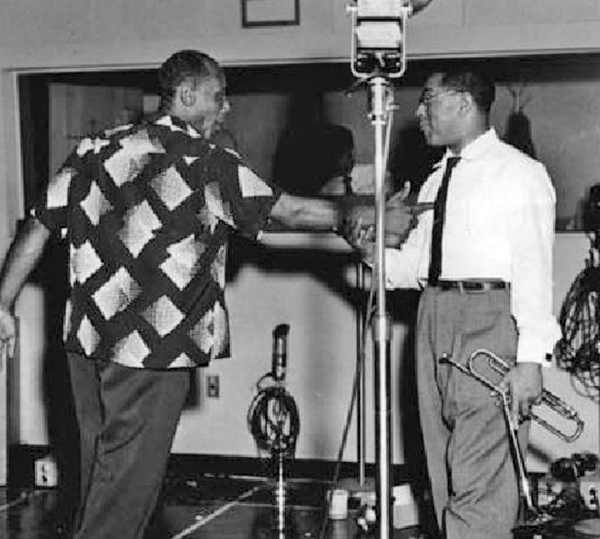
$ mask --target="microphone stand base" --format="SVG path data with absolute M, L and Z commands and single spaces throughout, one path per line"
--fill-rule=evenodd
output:
M 375 478 L 370 477 L 366 477 L 362 483 L 358 478 L 341 478 L 338 482 L 336 487 L 348 491 L 350 498 L 357 498 L 361 499 L 365 497 L 365 495 L 376 493 L 376 487 Z

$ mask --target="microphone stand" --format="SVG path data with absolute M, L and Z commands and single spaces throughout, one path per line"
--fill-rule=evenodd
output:
M 373 270 L 376 289 L 376 312 L 373 320 L 374 368 L 374 391 L 376 458 L 376 516 L 378 523 L 379 539 L 393 539 L 391 482 L 392 440 L 391 418 L 390 345 L 391 340 L 390 319 L 386 307 L 385 248 L 385 223 L 386 199 L 385 184 L 386 152 L 384 132 L 393 99 L 386 99 L 390 94 L 389 78 L 402 76 L 406 66 L 405 30 L 407 18 L 414 12 L 426 6 L 432 0 L 418 0 L 415 9 L 409 0 L 400 0 L 401 8 L 397 12 L 395 2 L 390 1 L 377 6 L 357 0 L 349 9 L 352 15 L 352 51 L 351 66 L 354 74 L 369 83 L 371 106 L 369 116 L 375 132 L 375 253 Z M 382 35 L 374 32 L 379 25 Z
M 377 307 L 373 323 L 374 363 L 374 377 L 376 460 L 376 469 L 377 514 L 379 525 L 379 539 L 391 539 L 393 535 L 391 484 L 391 452 L 392 448 L 391 427 L 390 342 L 391 341 L 390 320 L 386 307 L 385 250 L 385 162 L 384 131 L 386 123 L 386 97 L 390 82 L 383 76 L 376 75 L 369 80 L 371 91 L 371 119 L 375 132 L 375 192 L 376 256 L 373 270 L 375 274 Z

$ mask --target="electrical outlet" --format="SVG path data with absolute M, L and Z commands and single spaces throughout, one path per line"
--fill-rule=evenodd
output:
M 219 375 L 207 375 L 206 381 L 207 383 L 207 397 L 212 398 L 219 398 L 220 394 L 220 384 Z
M 47 457 L 40 458 L 35 461 L 35 485 L 41 487 L 56 487 L 58 482 L 58 475 L 57 464 L 54 458 L 50 455 L 46 456 Z

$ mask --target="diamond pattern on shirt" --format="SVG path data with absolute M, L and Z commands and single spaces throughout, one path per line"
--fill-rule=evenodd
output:
M 71 330 L 72 323 L 71 322 L 72 306 L 72 302 L 70 298 L 68 298 L 65 303 L 64 319 L 63 326 L 63 334 L 62 336 L 63 340 L 66 340 Z
M 181 290 L 185 288 L 197 274 L 199 266 L 198 263 L 201 256 L 205 250 L 205 246 L 197 242 L 192 234 L 179 242 L 172 245 L 167 248 L 169 256 L 159 267 L 171 281 Z
M 165 153 L 165 148 L 157 138 L 152 138 L 146 129 L 142 129 L 136 133 L 133 133 L 129 136 L 121 139 L 120 144 L 124 152 L 132 156 L 139 158 L 143 156 L 147 156 L 153 154 L 161 154 Z
M 120 148 L 115 151 L 113 155 L 104 161 L 104 168 L 110 175 L 115 184 L 120 187 L 126 183 L 135 180 L 138 175 L 148 163 L 152 154 L 158 154 L 165 153 L 164 147 L 157 141 L 153 141 L 146 130 L 142 130 L 138 133 L 120 140 Z
M 227 334 L 227 316 L 225 311 L 218 301 L 216 302 L 212 309 L 208 310 L 205 314 L 191 330 L 190 335 L 199 345 L 202 351 L 206 354 L 210 354 L 212 358 L 217 357 L 227 344 L 226 332 Z
M 242 160 L 242 157 L 238 151 L 232 148 L 226 147 L 224 149 L 227 153 L 232 155 L 236 157 L 237 159 Z
M 84 283 L 103 266 L 102 261 L 96 252 L 89 240 L 78 248 L 73 248 L 71 251 L 71 268 L 73 279 L 72 283 L 75 282 Z
M 207 208 L 203 208 L 198 212 L 197 217 L 199 222 L 203 227 L 205 229 L 213 233 L 217 226 L 219 221 L 216 215 L 210 212 Z
M 124 225 L 118 234 L 120 239 L 133 256 L 137 257 L 142 250 L 154 237 L 154 233 L 161 225 L 160 220 L 152 210 L 148 202 L 144 202 L 132 208 L 126 215 L 124 219 Z
M 167 335 L 174 329 L 184 320 L 185 316 L 167 297 L 163 296 L 141 314 L 162 338 Z
M 113 135 L 124 131 L 131 130 L 133 126 L 133 124 L 122 124 L 124 125 L 117 126 L 113 128 L 108 129 L 104 132 L 104 136 L 106 137 L 110 137 Z
M 93 354 L 97 347 L 100 341 L 100 336 L 87 316 L 84 316 L 77 331 L 77 337 L 85 353 L 89 356 Z
M 193 192 L 174 166 L 171 166 L 164 172 L 153 179 L 151 183 L 152 187 L 165 205 L 171 211 L 178 207 L 181 203 L 189 197 Z
M 176 359 L 169 364 L 169 368 L 187 368 L 195 366 L 195 362 L 185 353 L 181 353 Z
M 143 156 L 139 156 L 135 158 L 131 157 L 124 152 L 116 152 L 113 156 L 104 162 L 104 167 L 111 177 L 115 184 L 119 187 L 134 180 L 143 169 L 143 168 L 147 162 L 147 158 Z
M 205 187 L 204 197 L 205 195 L 205 204 L 209 212 L 218 218 L 229 224 L 233 225 L 233 217 L 232 217 L 230 204 L 223 200 L 218 182 L 209 182 Z
M 131 334 L 117 342 L 114 348 L 113 353 L 114 361 L 127 366 L 134 367 L 145 367 L 143 362 L 150 352 L 150 349 L 141 336 L 138 331 L 133 331 Z
M 126 269 L 121 268 L 102 286 L 93 294 L 93 298 L 98 308 L 106 320 L 110 320 L 119 312 L 124 311 L 139 294 L 140 290 L 138 283 L 134 280 Z
M 68 200 L 69 185 L 72 179 L 75 174 L 75 170 L 69 167 L 63 169 L 55 176 L 50 184 L 47 195 L 47 208 L 52 209 L 63 208 L 67 206 Z
M 239 181 L 242 194 L 243 197 L 250 197 L 273 196 L 273 191 L 269 186 L 251 170 L 244 166 L 239 166 L 238 171 Z
M 80 205 L 86 214 L 91 223 L 95 226 L 97 226 L 102 216 L 112 210 L 113 208 L 112 204 L 105 198 L 102 192 L 96 183 L 92 183 L 88 196 L 80 203 Z
M 76 150 L 78 156 L 82 157 L 83 156 L 90 151 L 96 154 L 98 154 L 102 149 L 110 144 L 110 142 L 103 138 L 96 137 L 92 139 L 91 137 L 85 137 L 79 144 Z
M 65 349 L 139 368 L 163 369 L 204 365 L 229 350 L 228 324 L 224 298 L 227 225 L 252 238 L 258 235 L 279 192 L 276 187 L 258 188 L 251 179 L 254 192 L 269 192 L 270 196 L 243 197 L 238 175 L 240 156 L 209 143 L 190 125 L 177 118 L 166 115 L 134 125 L 124 125 L 90 138 L 71 153 L 32 212 L 51 231 L 65 230 L 70 252 L 71 291 L 67 304 L 73 306 L 65 321 Z M 149 323 L 157 329 L 153 336 Z
M 226 271 L 225 269 L 226 255 L 227 251 L 226 246 L 222 246 L 219 250 L 211 266 L 211 275 L 214 281 L 218 283 L 223 287 L 225 286 Z
M 172 117 L 168 116 L 164 116 L 156 121 L 156 125 L 161 125 L 168 128 L 174 132 L 180 132 L 185 134 L 193 138 L 201 138 L 201 135 L 190 125 L 182 126 L 175 122 Z
M 196 325 L 192 329 L 190 332 L 190 337 L 199 344 L 203 353 L 208 354 L 215 342 L 213 330 L 214 316 L 212 309 L 205 313 Z

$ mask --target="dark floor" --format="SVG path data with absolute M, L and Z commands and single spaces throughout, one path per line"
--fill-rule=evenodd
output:
M 361 502 L 355 495 L 349 502 L 348 518 L 343 520 L 328 520 L 325 516 L 328 484 L 304 480 L 290 480 L 286 485 L 285 520 L 285 532 L 280 536 L 275 527 L 280 511 L 275 500 L 274 485 L 259 478 L 227 477 L 206 477 L 196 480 L 165 485 L 160 504 L 145 539 L 242 539 L 275 539 L 282 537 L 289 539 L 343 539 L 365 537 L 374 534 L 372 530 L 365 531 L 358 525 Z M 5 489 L 0 492 L 0 539 L 58 539 L 66 517 L 60 494 L 56 489 L 25 490 L 13 493 Z M 393 539 L 430 539 L 430 535 L 415 526 L 393 530 Z
M 348 504 L 348 518 L 341 520 L 331 520 L 326 517 L 328 483 L 311 480 L 292 479 L 286 483 L 285 502 L 282 506 L 285 524 L 283 533 L 278 533 L 276 525 L 281 512 L 275 499 L 274 484 L 259 478 L 203 475 L 199 479 L 166 481 L 156 514 L 144 539 L 377 539 L 380 535 L 375 529 L 364 529 L 359 525 L 365 505 L 361 502 L 360 493 L 354 493 Z M 66 539 L 68 534 L 64 525 L 68 519 L 69 507 L 59 489 L 27 489 L 14 492 L 0 488 L 0 539 Z M 515 533 L 515 538 L 538 539 L 596 539 L 600 537 L 600 518 L 591 518 L 577 521 L 557 520 L 542 531 L 525 529 L 523 533 Z M 402 520 L 396 523 L 391 539 L 435 539 L 433 534 L 426 531 L 428 524 L 421 519 L 420 526 L 408 525 Z

